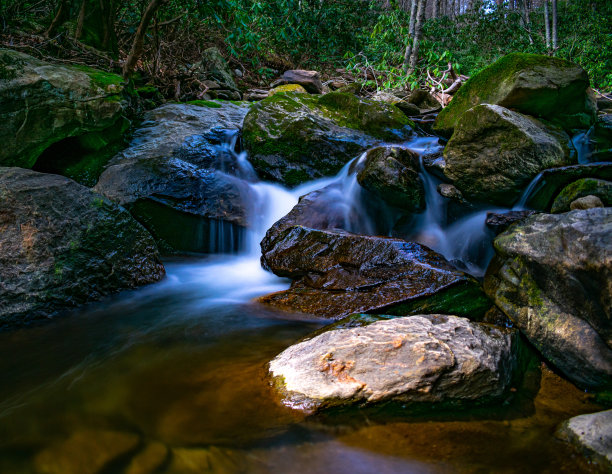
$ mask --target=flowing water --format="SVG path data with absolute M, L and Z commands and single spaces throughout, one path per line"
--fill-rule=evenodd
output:
M 252 223 L 241 253 L 166 261 L 167 277 L 162 282 L 81 308 L 42 326 L 0 333 L 0 473 L 24 472 L 87 473 L 94 464 L 104 473 L 116 472 L 397 473 L 426 472 L 576 472 L 587 467 L 552 435 L 555 426 L 565 418 L 597 409 L 587 396 L 546 370 L 539 386 L 536 377 L 511 400 L 498 407 L 458 413 L 446 411 L 419 415 L 406 412 L 403 408 L 356 410 L 307 417 L 280 404 L 266 378 L 266 363 L 282 350 L 326 323 L 303 315 L 272 312 L 251 302 L 253 297 L 288 288 L 289 282 L 262 270 L 259 263 L 259 241 L 267 229 L 294 206 L 300 194 L 324 187 L 329 190 L 330 203 L 340 207 L 349 228 L 363 204 L 354 171 L 363 157 L 348 165 L 336 177 L 309 183 L 294 191 L 257 181 L 245 155 L 237 153 L 234 173 L 249 181 L 255 196 Z M 449 225 L 443 221 L 445 203 L 435 191 L 436 180 L 423 170 L 428 209 L 416 222 L 417 236 L 451 259 L 460 260 L 465 267 L 481 270 L 487 259 L 480 250 L 487 238 L 482 210 Z M 421 152 L 438 148 L 436 140 L 420 138 L 406 145 Z M 357 224 L 366 231 L 376 231 L 373 221 Z

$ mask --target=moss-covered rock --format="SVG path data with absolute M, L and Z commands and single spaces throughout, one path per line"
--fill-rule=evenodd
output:
M 608 181 L 591 178 L 586 178 L 575 181 L 564 188 L 555 199 L 551 208 L 551 213 L 569 212 L 571 203 L 577 199 L 591 195 L 598 197 L 602 202 L 604 206 L 608 207 L 612 206 L 612 182 Z
M 269 91 L 269 95 L 271 96 L 277 93 L 286 92 L 296 93 L 300 93 L 304 94 L 308 93 L 304 87 L 298 84 L 284 84 L 273 88 Z
M 579 128 L 588 128 L 595 121 L 596 104 L 593 96 L 589 91 L 589 80 L 586 71 L 576 64 L 561 59 L 538 55 L 521 53 L 513 53 L 503 57 L 488 67 L 471 77 L 457 92 L 448 106 L 439 113 L 434 125 L 434 130 L 445 136 L 450 136 L 464 112 L 481 103 L 496 104 L 529 115 L 544 118 L 566 129 Z
M 412 122 L 398 109 L 391 105 L 359 98 L 353 95 L 335 92 L 320 96 L 292 93 L 278 93 L 254 105 L 245 118 L 243 132 L 244 143 L 250 154 L 251 161 L 261 177 L 293 185 L 315 178 L 334 174 L 347 162 L 361 152 L 382 141 L 403 141 L 412 134 Z
M 525 187 L 538 173 L 548 168 L 570 164 L 570 159 L 567 135 L 559 129 L 555 129 L 531 118 L 496 105 L 484 104 L 472 108 L 464 113 L 444 151 L 445 164 L 444 173 L 468 199 L 504 205 L 511 203 L 518 198 Z
M 123 81 L 120 76 L 85 67 L 68 66 L 44 62 L 22 53 L 10 50 L 0 50 L 0 126 L 0 140 L 3 145 L 0 151 L 0 165 L 9 166 L 32 167 L 41 153 L 52 144 L 64 139 L 104 130 L 114 125 L 122 116 L 121 94 L 123 90 Z
M 542 354 L 579 387 L 599 390 L 612 388 L 612 319 L 611 315 L 612 287 L 612 208 L 597 208 L 585 210 L 578 210 L 559 215 L 537 214 L 511 227 L 494 241 L 496 256 L 489 267 L 485 280 L 485 290 L 495 303 L 516 325 Z
M 379 147 L 368 151 L 362 168 L 357 175 L 357 180 L 360 185 L 392 206 L 408 211 L 422 210 L 425 206 L 424 197 L 424 187 L 419 175 L 418 155 L 409 150 L 397 147 Z
M 127 288 L 132 288 L 159 280 L 164 273 L 155 242 L 146 230 L 123 208 L 69 179 L 56 175 L 39 173 L 21 168 L 0 168 L 0 283 L 0 327 L 26 324 L 39 319 L 47 319 L 60 310 L 97 300 L 108 294 Z

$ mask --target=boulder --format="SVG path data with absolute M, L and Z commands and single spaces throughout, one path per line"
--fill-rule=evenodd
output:
M 582 178 L 566 186 L 556 197 L 551 208 L 551 213 L 557 213 L 566 212 L 570 210 L 571 203 L 576 200 L 590 195 L 595 196 L 600 199 L 602 205 L 598 207 L 607 207 L 612 206 L 612 182 L 593 178 Z
M 337 319 L 356 312 L 404 315 L 427 311 L 470 316 L 477 319 L 491 305 L 482 293 L 478 284 L 473 278 L 457 270 L 440 255 L 419 244 L 398 239 L 350 234 L 342 231 L 316 230 L 300 226 L 292 226 L 278 233 L 269 232 L 262 242 L 262 266 L 280 276 L 294 279 L 291 289 L 262 297 L 258 301 L 283 310 L 300 312 Z
M 600 412 L 576 416 L 563 423 L 556 433 L 559 438 L 571 443 L 583 454 L 599 465 L 604 469 L 612 469 L 612 410 L 608 410 Z
M 136 131 L 129 147 L 118 154 L 100 177 L 95 190 L 115 202 L 127 208 L 137 220 L 147 227 L 164 251 L 212 252 L 233 251 L 239 248 L 244 228 L 249 225 L 248 218 L 253 197 L 248 183 L 232 175 L 250 171 L 239 169 L 237 161 L 223 143 L 227 141 L 228 129 L 237 131 L 249 107 L 235 104 L 211 102 L 214 106 L 168 104 L 147 113 L 141 128 Z
M 413 104 L 417 106 L 420 114 L 433 113 L 440 111 L 442 107 L 440 104 L 432 95 L 428 90 L 420 89 L 416 89 L 410 92 L 410 93 L 405 99 L 408 103 Z
M 105 430 L 83 430 L 74 433 L 65 441 L 49 447 L 40 452 L 35 456 L 34 465 L 37 473 L 46 474 L 97 474 L 105 469 L 115 460 L 136 450 L 141 438 L 136 434 Z
M 516 325 L 542 354 L 579 387 L 598 390 L 612 387 L 612 238 L 612 208 L 597 208 L 556 215 L 546 214 L 533 215 L 521 223 L 513 226 L 495 239 L 494 245 L 497 255 L 489 267 L 485 280 L 485 289 L 494 302 Z
M 612 113 L 598 116 L 593 131 L 593 140 L 595 143 L 596 150 L 600 151 L 604 151 L 612 149 Z
M 594 208 L 601 208 L 605 207 L 603 203 L 599 197 L 592 195 L 588 195 L 577 199 L 571 202 L 570 206 L 570 210 L 582 210 Z
M 322 96 L 290 93 L 276 94 L 253 105 L 244 120 L 243 139 L 251 161 L 262 178 L 280 182 L 292 186 L 317 178 L 335 174 L 352 158 L 379 142 L 405 140 L 412 134 L 411 123 L 405 115 L 392 105 L 364 99 L 348 94 L 333 92 Z
M 530 181 L 540 172 L 548 168 L 570 164 L 569 151 L 565 134 L 528 117 L 496 105 L 482 104 L 465 112 L 458 123 L 454 133 L 444 150 L 445 166 L 444 173 L 461 191 L 466 199 L 503 205 L 507 205 L 517 199 Z
M 85 187 L 61 176 L 45 174 L 19 168 L 0 168 L 0 326 L 23 325 L 35 320 L 47 318 L 61 310 L 99 299 L 113 292 L 154 282 L 162 278 L 164 272 L 155 243 L 146 230 L 132 218 L 127 211 Z
M 231 71 L 225 59 L 220 52 L 218 48 L 214 47 L 210 47 L 202 52 L 202 60 L 191 68 L 195 70 L 203 77 L 201 78 L 216 81 L 222 89 L 237 90 Z
M 435 121 L 434 128 L 436 132 L 445 136 L 450 136 L 464 113 L 475 106 L 483 103 L 499 105 L 527 115 L 544 118 L 566 129 L 581 128 L 588 128 L 594 123 L 596 108 L 595 100 L 589 88 L 589 80 L 587 72 L 576 64 L 557 58 L 532 54 L 512 53 L 502 58 L 473 76 L 459 89 L 448 106 L 442 110 Z
M 120 76 L 81 66 L 69 66 L 45 62 L 16 51 L 0 49 L 0 122 L 0 142 L 4 143 L 0 151 L 0 166 L 15 166 L 31 168 L 41 153 L 51 145 L 68 137 L 75 137 L 91 132 L 99 132 L 111 127 L 121 118 L 123 110 L 121 99 L 123 80 Z
M 317 71 L 295 70 L 289 70 L 284 72 L 283 76 L 272 84 L 272 87 L 289 84 L 296 84 L 301 86 L 308 92 L 312 94 L 322 94 L 324 87 L 321 81 L 319 73 Z
M 298 84 L 286 84 L 284 85 L 280 85 L 274 88 L 269 91 L 268 96 L 271 96 L 277 93 L 284 92 L 300 93 L 304 94 L 308 93 L 305 88 Z
M 535 211 L 527 210 L 519 210 L 517 211 L 510 211 L 502 213 L 494 212 L 488 212 L 486 217 L 485 224 L 494 231 L 496 235 L 506 230 L 510 225 L 521 221 L 535 213 Z
M 419 168 L 418 155 L 410 150 L 397 147 L 379 147 L 368 151 L 362 168 L 357 175 L 357 180 L 360 185 L 390 205 L 410 212 L 424 209 L 424 189 L 422 181 L 419 175 Z
M 510 384 L 515 356 L 516 335 L 511 331 L 473 323 L 464 318 L 434 314 L 413 316 L 375 322 L 365 327 L 331 330 L 310 339 L 291 346 L 270 362 L 269 371 L 275 386 L 282 394 L 284 403 L 290 407 L 310 411 L 341 405 L 361 405 L 393 401 L 404 404 L 483 402 L 501 397 Z
M 575 165 L 546 170 L 536 177 L 530 186 L 529 194 L 525 200 L 525 205 L 529 208 L 539 210 L 549 210 L 553 204 L 555 199 L 564 188 L 568 185 L 583 178 L 591 178 L 608 181 L 612 181 L 612 163 L 593 163 L 589 164 Z

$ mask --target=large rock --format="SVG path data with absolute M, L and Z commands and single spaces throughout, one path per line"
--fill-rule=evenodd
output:
M 280 93 L 254 104 L 244 120 L 243 139 L 251 161 L 261 177 L 293 186 L 312 179 L 335 174 L 346 163 L 360 153 L 382 141 L 403 141 L 412 134 L 411 123 L 403 113 L 391 105 L 359 98 L 353 95 L 335 92 L 320 96 L 291 93 Z
M 603 468 L 608 469 L 612 469 L 612 410 L 608 410 L 601 412 L 576 416 L 564 422 L 557 432 L 557 436 L 571 443 Z
M 293 408 L 313 410 L 332 406 L 397 401 L 403 403 L 430 403 L 483 401 L 500 397 L 509 385 L 513 369 L 515 336 L 508 330 L 472 323 L 464 318 L 439 315 L 417 315 L 408 317 L 376 322 L 366 327 L 332 330 L 290 347 L 269 363 L 269 370 L 275 385 L 284 396 L 284 403 Z
M 445 166 L 444 173 L 461 191 L 466 198 L 478 201 L 507 205 L 519 197 L 522 191 L 538 173 L 548 168 L 570 164 L 569 151 L 565 134 L 545 126 L 539 122 L 528 117 L 496 105 L 482 104 L 465 112 L 458 123 L 454 133 L 444 150 Z
M 424 188 L 419 173 L 418 155 L 409 150 L 397 147 L 379 147 L 368 151 L 362 168 L 357 175 L 357 180 L 360 185 L 392 206 L 409 211 L 423 210 L 424 206 Z
M 320 74 L 316 71 L 298 70 L 288 70 L 283 73 L 282 77 L 273 83 L 272 88 L 280 85 L 295 84 L 302 86 L 306 91 L 312 94 L 322 94 L 323 90 L 323 85 L 320 78 Z
M 99 71 L 89 68 L 48 63 L 19 52 L 0 49 L 0 120 L 3 124 L 0 128 L 0 166 L 16 166 L 31 168 L 41 153 L 52 144 L 67 138 L 107 129 L 120 119 L 123 109 L 120 95 L 123 89 L 123 80 L 120 76 Z
M 485 103 L 499 105 L 525 114 L 544 118 L 557 124 L 566 129 L 579 128 L 588 128 L 595 120 L 596 105 L 595 100 L 589 89 L 589 79 L 586 71 L 576 64 L 556 58 L 524 53 L 511 53 L 473 76 L 459 89 L 448 106 L 440 112 L 433 127 L 437 132 L 446 136 L 450 136 L 464 112 L 477 105 Z
M 0 168 L 0 326 L 16 325 L 51 316 L 57 311 L 99 299 L 113 292 L 146 284 L 159 280 L 165 274 L 155 243 L 145 229 L 133 219 L 128 212 L 87 188 L 61 176 L 44 174 L 19 168 Z
M 244 229 L 249 225 L 248 218 L 253 199 L 248 183 L 228 173 L 240 174 L 236 161 L 229 150 L 222 146 L 227 130 L 237 130 L 249 107 L 224 102 L 217 107 L 172 104 L 163 106 L 148 113 L 141 129 L 136 132 L 130 146 L 115 157 L 95 186 L 95 190 L 126 208 L 151 231 L 165 251 L 213 252 L 237 250 Z
M 580 179 L 589 178 L 612 181 L 612 163 L 592 163 L 588 164 L 576 165 L 545 170 L 534 179 L 527 190 L 529 196 L 524 196 L 525 204 L 528 208 L 539 210 L 549 210 L 554 202 L 557 195 L 568 185 Z
M 612 182 L 593 178 L 583 178 L 572 183 L 565 187 L 555 199 L 551 208 L 552 213 L 566 212 L 570 210 L 571 203 L 577 199 L 592 195 L 598 197 L 606 207 L 612 206 Z
M 442 256 L 419 244 L 398 239 L 357 235 L 339 231 L 316 230 L 294 225 L 281 232 L 270 232 L 262 242 L 262 266 L 278 275 L 291 278 L 295 281 L 289 290 L 261 297 L 258 301 L 286 311 L 296 311 L 336 319 L 357 312 L 364 312 L 404 315 L 427 311 L 479 317 L 490 305 L 475 280 L 451 266 Z
M 237 88 L 230 68 L 225 59 L 221 54 L 218 48 L 214 47 L 210 47 L 202 52 L 202 60 L 192 68 L 204 75 L 205 78 L 211 80 L 216 81 L 222 89 L 236 90 Z
M 516 325 L 540 352 L 571 380 L 582 388 L 603 389 L 612 387 L 612 238 L 612 208 L 596 208 L 557 215 L 543 214 L 534 215 L 497 237 L 494 244 L 497 255 L 487 271 L 484 288 L 496 304 Z

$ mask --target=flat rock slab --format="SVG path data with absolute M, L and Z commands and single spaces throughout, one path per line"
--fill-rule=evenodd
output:
M 607 469 L 612 469 L 612 410 L 606 410 L 601 412 L 576 416 L 566 421 L 560 428 L 557 433 L 559 437 L 570 442 L 580 449 L 586 452 L 586 454 Z
M 512 331 L 471 322 L 464 318 L 439 315 L 418 315 L 376 322 L 366 327 L 332 330 L 290 347 L 269 363 L 269 371 L 287 406 L 304 410 L 313 410 L 333 406 L 396 401 L 404 403 L 428 403 L 480 401 L 500 397 L 510 383 L 513 368 L 515 337 Z

